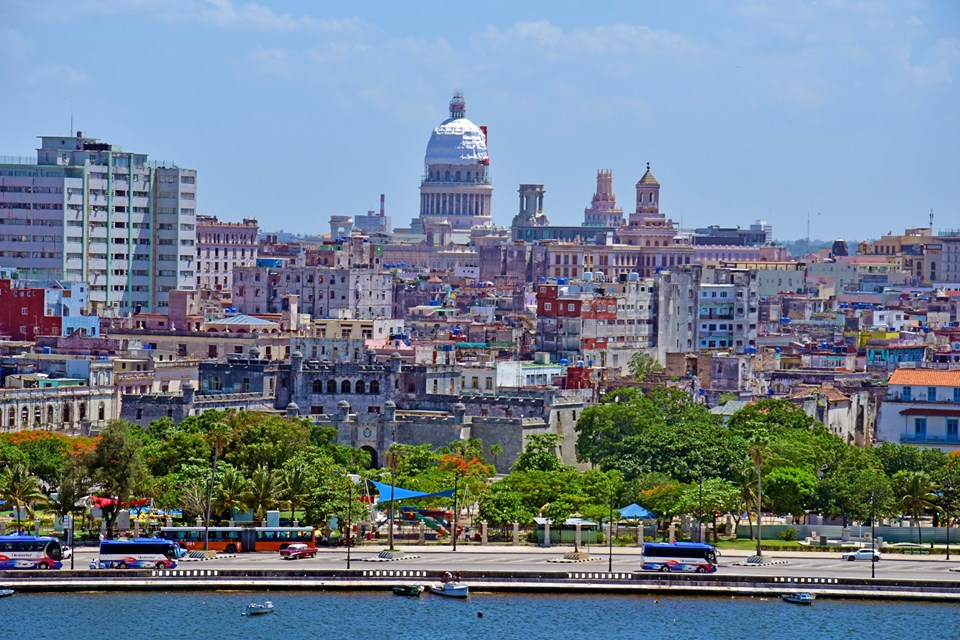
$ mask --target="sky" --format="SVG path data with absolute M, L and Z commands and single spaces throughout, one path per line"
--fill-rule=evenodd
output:
M 519 183 L 544 183 L 546 213 L 554 224 L 580 224 L 595 189 L 596 170 L 611 169 L 619 205 L 628 213 L 635 207 L 634 186 L 649 162 L 661 185 L 661 211 L 689 228 L 711 224 L 746 227 L 759 218 L 772 222 L 776 239 L 810 236 L 856 240 L 927 224 L 932 207 L 936 231 L 960 226 L 960 2 L 911 0 L 613 2 L 355 2 L 200 0 L 0 0 L 0 155 L 33 156 L 40 135 L 65 134 L 72 130 L 198 171 L 198 211 L 228 219 L 256 216 L 263 229 L 325 234 L 330 214 L 355 215 L 378 207 L 381 192 L 395 226 L 407 226 L 417 211 L 425 147 L 433 128 L 448 116 L 448 102 L 455 88 L 465 92 L 468 119 L 488 126 L 495 224 L 508 225 L 517 211 Z

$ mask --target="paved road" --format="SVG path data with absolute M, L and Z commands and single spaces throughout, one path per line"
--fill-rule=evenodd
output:
M 580 563 L 558 563 L 548 561 L 562 558 L 562 550 L 522 550 L 518 548 L 500 551 L 488 548 L 481 551 L 470 547 L 453 552 L 448 550 L 408 548 L 407 555 L 413 557 L 389 563 L 373 562 L 380 547 L 361 547 L 351 552 L 353 569 L 391 568 L 396 569 L 519 571 L 526 570 L 546 572 L 591 571 L 607 571 L 608 563 L 606 552 L 594 549 L 593 553 L 599 560 Z M 726 575 L 756 575 L 798 577 L 833 577 L 870 578 L 870 563 L 862 561 L 850 562 L 841 560 L 838 554 L 811 554 L 807 557 L 782 556 L 786 564 L 757 567 L 733 566 L 746 558 L 725 556 L 720 559 L 720 571 Z M 201 562 L 182 562 L 179 568 L 230 569 L 238 570 L 311 569 L 325 570 L 346 568 L 346 551 L 338 549 L 331 551 L 324 550 L 316 558 L 290 561 L 281 559 L 277 553 L 255 553 Z M 914 580 L 947 580 L 960 582 L 960 572 L 949 571 L 960 566 L 960 562 L 934 559 L 900 559 L 887 557 L 877 563 L 876 578 Z M 614 551 L 612 569 L 618 573 L 639 570 L 640 558 L 636 551 L 622 552 Z M 79 551 L 75 560 L 76 570 L 86 569 L 96 552 L 84 549 Z M 782 559 L 775 553 L 773 559 Z

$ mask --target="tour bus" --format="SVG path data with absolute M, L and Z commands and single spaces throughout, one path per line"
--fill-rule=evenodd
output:
M 278 551 L 294 543 L 304 543 L 311 547 L 315 546 L 315 530 L 311 527 L 238 527 L 209 527 L 208 549 L 230 553 L 245 551 Z M 176 542 L 190 550 L 204 550 L 205 527 L 164 527 L 159 531 L 162 537 Z
M 11 535 L 9 536 L 0 536 L 0 570 L 19 569 L 60 569 L 62 565 L 62 546 L 57 538 L 26 535 Z
M 137 538 L 130 540 L 103 540 L 100 544 L 98 564 L 102 568 L 114 568 L 118 569 L 133 568 L 172 569 L 177 566 L 177 546 L 174 542 L 160 538 Z
M 676 543 L 644 543 L 642 553 L 642 569 L 648 571 L 714 573 L 717 569 L 717 559 L 715 547 L 709 544 L 678 542 Z

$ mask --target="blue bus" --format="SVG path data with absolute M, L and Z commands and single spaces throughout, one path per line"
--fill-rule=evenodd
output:
M 159 538 L 138 538 L 130 540 L 105 540 L 100 543 L 98 563 L 100 567 L 121 569 L 130 568 L 170 569 L 177 567 L 178 546 L 175 542 Z
M 642 554 L 642 569 L 648 571 L 714 573 L 717 569 L 717 559 L 716 548 L 710 544 L 679 542 L 675 543 L 644 543 Z
M 61 569 L 63 555 L 61 543 L 57 538 L 26 535 L 12 535 L 8 536 L 0 536 L 0 570 L 19 569 Z

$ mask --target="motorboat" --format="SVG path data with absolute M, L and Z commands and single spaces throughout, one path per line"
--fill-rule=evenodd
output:
M 0 589 L 0 597 L 8 597 L 14 595 L 15 591 L 11 589 Z
M 457 582 L 446 582 L 438 585 L 431 585 L 430 588 L 431 593 L 447 597 L 462 598 L 468 597 L 469 593 L 469 589 L 467 585 Z
M 393 587 L 393 593 L 397 595 L 413 597 L 419 597 L 424 590 L 424 586 L 417 584 L 412 584 L 408 585 L 402 585 Z
M 815 601 L 816 595 L 808 592 L 799 592 L 801 593 L 787 594 L 783 594 L 782 598 L 784 602 L 803 605 L 811 605 Z
M 247 605 L 244 615 L 249 616 L 255 616 L 268 614 L 272 614 L 275 610 L 271 601 L 266 601 L 262 603 L 251 603 Z

